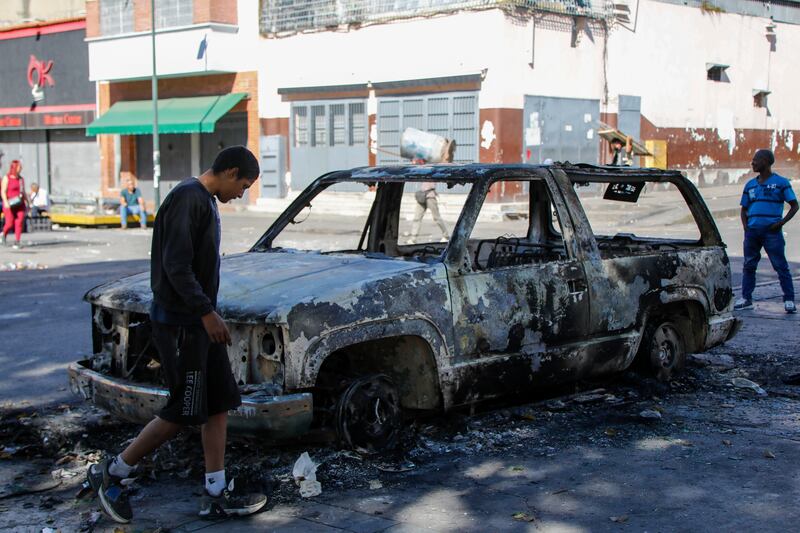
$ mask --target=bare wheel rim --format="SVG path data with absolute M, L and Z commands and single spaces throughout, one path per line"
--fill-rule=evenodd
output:
M 655 330 L 653 334 L 651 347 L 652 351 L 652 361 L 658 368 L 671 369 L 675 364 L 682 348 L 680 337 L 675 327 L 671 324 L 666 323 L 658 326 Z
M 337 403 L 336 428 L 339 438 L 351 448 L 363 454 L 372 454 L 392 447 L 396 444 L 401 424 L 401 413 L 399 397 L 394 383 L 385 375 L 377 375 L 358 379 L 349 385 Z

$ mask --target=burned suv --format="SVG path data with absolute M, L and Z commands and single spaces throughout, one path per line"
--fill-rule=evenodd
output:
M 231 428 L 261 433 L 268 438 L 302 434 L 317 424 L 335 427 L 343 441 L 367 452 L 388 445 L 395 439 L 404 411 L 441 410 L 560 383 L 619 372 L 638 360 L 660 379 L 667 380 L 684 365 L 687 352 L 705 350 L 734 336 L 738 324 L 732 313 L 731 273 L 724 243 L 697 189 L 677 171 L 564 165 L 538 166 L 473 164 L 363 168 L 326 174 L 306 189 L 247 252 L 223 258 L 218 312 L 228 324 L 234 342 L 227 350 L 244 402 L 230 417 Z M 93 355 L 68 367 L 72 389 L 102 407 L 132 421 L 147 421 L 166 401 L 158 354 L 152 345 L 148 311 L 152 295 L 147 272 L 99 286 L 85 295 L 92 308 Z M 441 211 L 453 227 L 450 239 L 440 239 L 414 194 L 422 182 L 435 182 Z M 316 227 L 308 220 L 327 206 L 329 215 Z M 371 209 L 359 211 L 347 198 L 356 198 Z

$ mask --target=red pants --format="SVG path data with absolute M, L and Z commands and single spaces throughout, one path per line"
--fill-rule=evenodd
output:
M 3 211 L 5 223 L 4 222 L 3 234 L 4 238 L 8 234 L 13 226 L 16 242 L 20 241 L 25 217 L 25 210 L 23 206 L 12 208 L 4 206 Z

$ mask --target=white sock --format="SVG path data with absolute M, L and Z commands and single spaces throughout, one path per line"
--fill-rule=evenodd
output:
M 109 466 L 109 473 L 117 477 L 126 478 L 129 476 L 134 466 L 129 465 L 125 462 L 120 454 L 114 458 Z
M 205 474 L 205 488 L 211 496 L 219 496 L 226 486 L 225 471 L 224 469 L 219 471 Z

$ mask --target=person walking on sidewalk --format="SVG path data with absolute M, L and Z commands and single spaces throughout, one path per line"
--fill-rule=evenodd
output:
M 228 411 L 241 405 L 239 390 L 230 366 L 226 346 L 231 344 L 231 337 L 225 322 L 215 310 L 219 283 L 221 226 L 215 198 L 223 203 L 241 197 L 260 175 L 257 158 L 242 145 L 223 149 L 217 156 L 211 168 L 200 176 L 186 179 L 171 190 L 158 211 L 154 226 L 151 256 L 151 285 L 153 297 L 150 313 L 153 341 L 158 352 L 169 393 L 166 405 L 156 416 L 118 456 L 106 458 L 87 469 L 87 479 L 99 497 L 102 508 L 114 521 L 128 523 L 133 515 L 126 490 L 134 466 L 144 457 L 175 436 L 185 425 L 200 425 L 205 465 L 205 489 L 199 513 L 204 519 L 253 514 L 267 504 L 265 495 L 242 493 L 232 479 L 227 483 L 224 467 Z
M 20 160 L 13 160 L 10 164 L 8 174 L 3 177 L 0 183 L 0 196 L 2 200 L 4 220 L 2 235 L 2 244 L 6 243 L 7 236 L 13 227 L 15 239 L 14 248 L 18 249 L 21 245 L 21 240 L 27 208 L 31 204 L 25 189 L 24 179 L 21 175 L 22 166 Z
M 756 270 L 761 257 L 761 249 L 764 248 L 774 269 L 778 275 L 783 294 L 784 308 L 787 313 L 796 313 L 793 283 L 785 253 L 785 243 L 782 227 L 792 219 L 798 210 L 798 202 L 789 180 L 772 172 L 772 166 L 775 160 L 774 155 L 770 150 L 763 149 L 757 151 L 752 159 L 751 168 L 759 174 L 746 183 L 741 201 L 741 219 L 744 228 L 742 298 L 735 302 L 735 309 L 748 309 L 753 307 L 752 296 L 755 286 Z M 788 203 L 790 208 L 787 214 L 783 215 L 784 203 Z
M 126 189 L 122 190 L 120 194 L 120 207 L 121 229 L 127 229 L 128 215 L 138 215 L 140 220 L 140 226 L 143 230 L 147 228 L 147 214 L 143 197 L 140 190 L 136 188 L 133 179 L 129 177 L 126 182 Z

